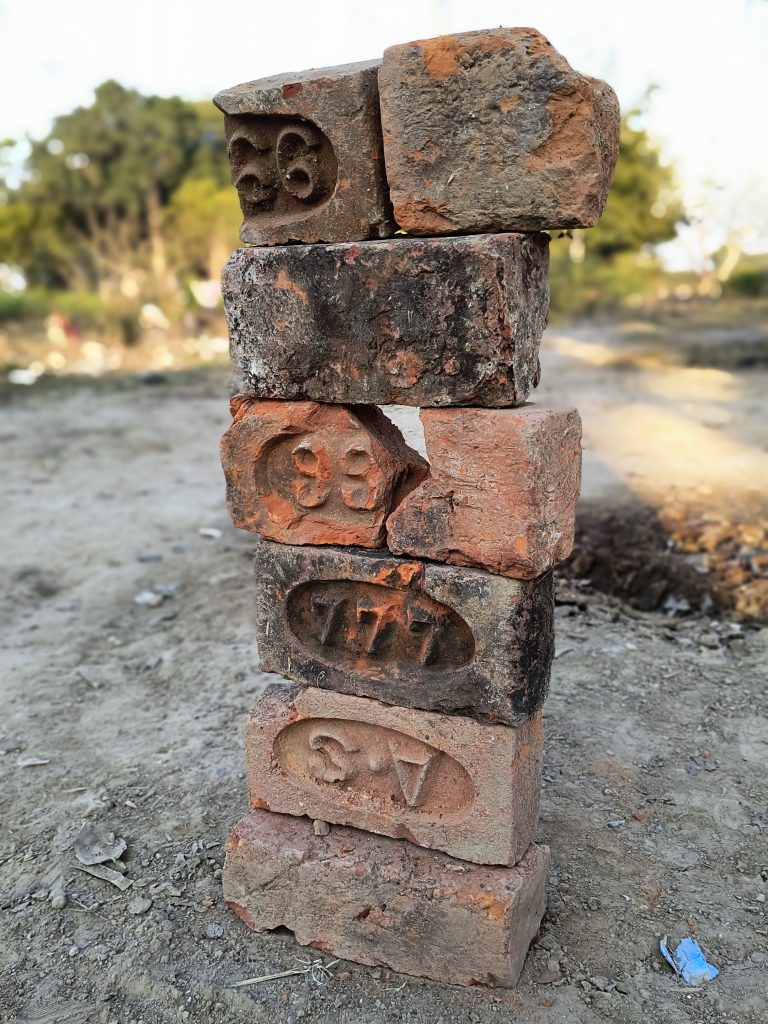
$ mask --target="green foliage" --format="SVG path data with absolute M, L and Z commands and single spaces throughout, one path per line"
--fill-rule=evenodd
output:
M 601 258 L 609 258 L 620 252 L 637 251 L 646 245 L 655 245 L 675 237 L 677 224 L 683 220 L 683 209 L 675 194 L 675 182 L 672 170 L 662 162 L 658 150 L 644 129 L 632 126 L 640 111 L 632 111 L 622 119 L 619 155 L 614 180 L 603 215 L 597 227 L 591 230 L 585 242 L 590 251 Z
M 675 237 L 677 225 L 685 218 L 682 206 L 676 194 L 673 170 L 662 162 L 659 152 L 645 130 L 634 126 L 640 111 L 632 111 L 622 119 L 619 156 L 614 181 L 603 216 L 596 227 L 588 231 L 576 231 L 564 238 L 553 238 L 551 253 L 552 308 L 555 314 L 589 313 L 601 308 L 620 305 L 627 297 L 645 294 L 659 286 L 663 275 L 651 247 Z
M 210 195 L 223 188 L 227 178 L 227 164 L 220 115 L 208 104 L 192 104 L 175 97 L 144 96 L 111 80 L 97 88 L 94 103 L 57 118 L 47 138 L 32 143 L 23 183 L 15 189 L 3 183 L 5 202 L 0 207 L 0 244 L 6 261 L 19 266 L 33 286 L 98 289 L 103 295 L 119 291 L 127 279 L 153 296 L 173 290 L 179 276 L 210 269 L 197 252 L 187 259 L 182 245 L 174 245 L 174 261 L 169 260 L 167 228 L 185 220 L 174 197 L 193 180 L 207 181 Z M 230 225 L 218 199 L 215 228 L 233 239 L 238 219 L 230 203 Z M 175 203 L 174 216 L 168 219 L 165 212 Z
M 737 269 L 723 285 L 724 294 L 736 297 L 750 299 L 768 297 L 768 255 L 763 254 L 759 255 L 748 255 L 742 256 Z
M 173 195 L 165 213 L 166 233 L 170 240 L 170 254 L 175 264 L 184 267 L 197 277 L 215 277 L 237 243 L 234 227 L 240 221 L 240 209 L 236 190 L 229 184 L 223 187 L 212 176 L 186 178 Z
M 85 328 L 116 331 L 129 341 L 134 338 L 136 312 L 146 300 L 160 303 L 171 321 L 179 320 L 179 289 L 194 279 L 216 277 L 236 242 L 240 214 L 236 193 L 230 183 L 221 116 L 211 104 L 144 95 L 110 80 L 97 89 L 93 103 L 57 118 L 47 138 L 32 142 L 21 185 L 10 186 L 4 152 L 9 143 L 0 141 L 0 250 L 3 261 L 21 268 L 30 286 L 23 296 L 1 298 L 0 320 L 41 315 L 54 308 Z M 636 125 L 635 110 L 623 120 L 617 176 L 599 227 L 552 241 L 552 294 L 554 311 L 573 313 L 622 302 L 627 296 L 656 287 L 661 272 L 648 247 L 673 237 L 683 212 L 675 197 L 673 172 L 663 164 L 647 133 Z M 758 284 L 737 274 L 733 289 L 756 290 Z

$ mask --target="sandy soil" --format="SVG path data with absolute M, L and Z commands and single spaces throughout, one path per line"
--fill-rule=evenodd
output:
M 247 809 L 240 733 L 248 710 L 264 685 L 251 630 L 250 537 L 228 526 L 216 441 L 227 423 L 225 374 L 176 378 L 152 387 L 131 382 L 25 390 L 2 408 L 4 471 L 0 763 L 0 1021 L 19 1022 L 209 1022 L 491 1022 L 765 1022 L 768 975 L 768 846 L 766 675 L 768 631 L 718 618 L 639 612 L 583 582 L 560 582 L 558 652 L 550 698 L 545 709 L 547 749 L 540 837 L 554 852 L 547 919 L 516 991 L 453 988 L 340 962 L 324 986 L 304 974 L 237 989 L 238 980 L 297 967 L 318 956 L 282 934 L 253 935 L 221 904 L 220 871 L 228 829 Z M 673 485 L 717 503 L 759 500 L 753 484 L 766 464 L 757 429 L 765 426 L 765 374 L 728 374 L 715 387 L 667 365 L 628 371 L 579 346 L 593 343 L 573 333 L 550 334 L 542 396 L 575 399 L 585 417 L 587 502 L 666 501 Z M 126 841 L 126 891 L 80 871 L 71 846 L 84 821 L 105 825 Z M 700 990 L 686 989 L 659 956 L 659 937 L 696 936 L 721 975 Z M 165 592 L 155 607 L 134 603 L 146 590 Z M 672 427 L 686 442 L 677 463 L 670 450 Z M 396 416 L 414 430 L 412 412 Z M 701 439 L 714 439 L 708 458 Z

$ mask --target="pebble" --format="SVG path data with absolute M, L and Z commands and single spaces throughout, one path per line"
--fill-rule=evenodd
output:
M 153 904 L 153 899 L 146 897 L 136 897 L 129 902 L 127 906 L 128 913 L 135 916 L 143 914 L 151 908 Z
M 538 976 L 535 980 L 536 984 L 545 985 L 553 984 L 562 980 L 562 976 L 558 970 L 547 970 Z
M 328 822 L 319 819 L 315 819 L 313 825 L 314 834 L 318 836 L 327 836 L 330 832 L 330 826 Z
M 67 902 L 65 893 L 62 885 L 60 884 L 51 889 L 49 896 L 51 907 L 55 910 L 61 910 L 65 908 Z
M 720 638 L 715 634 L 711 632 L 707 632 L 699 636 L 699 643 L 703 646 L 712 649 L 720 648 Z

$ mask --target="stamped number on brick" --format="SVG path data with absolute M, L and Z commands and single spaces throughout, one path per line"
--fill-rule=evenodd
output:
M 299 438 L 286 438 L 275 444 L 267 460 L 261 485 L 262 493 L 276 492 L 300 509 L 323 508 L 323 512 L 343 519 L 352 513 L 369 513 L 380 508 L 386 497 L 387 481 L 367 443 L 352 432 L 339 433 L 330 431 L 321 431 Z
M 277 215 L 281 217 L 304 213 L 310 208 L 322 205 L 333 194 L 337 177 L 337 161 L 330 141 L 313 123 L 301 119 L 276 116 L 242 115 L 231 119 L 235 127 L 229 143 L 229 152 L 233 181 L 239 194 L 245 215 Z
M 306 582 L 292 592 L 288 601 L 288 621 L 290 629 L 300 642 L 325 660 L 346 664 L 374 666 L 383 665 L 390 673 L 412 672 L 414 668 L 434 670 L 457 669 L 472 662 L 474 654 L 474 638 L 468 625 L 456 612 L 423 594 L 418 595 L 383 585 L 341 580 Z
M 473 801 L 473 785 L 465 769 L 445 752 L 397 731 L 359 721 L 311 718 L 287 726 L 276 736 L 274 748 L 276 759 L 284 771 L 310 785 L 334 785 L 352 803 L 362 796 L 384 807 L 395 805 L 426 816 L 465 813 Z

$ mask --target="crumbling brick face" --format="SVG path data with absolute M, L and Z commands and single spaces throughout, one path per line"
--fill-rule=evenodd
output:
M 283 813 L 302 815 L 410 841 L 476 863 L 514 865 L 534 838 L 538 817 L 542 746 L 541 713 L 529 717 L 517 728 L 479 723 L 466 718 L 385 705 L 377 701 L 306 687 L 275 685 L 268 688 L 255 707 L 245 732 L 246 765 L 252 806 Z
M 430 477 L 408 495 L 387 522 L 390 549 L 396 553 L 420 556 L 442 562 L 477 567 L 512 578 L 535 579 L 569 555 L 573 545 L 575 510 L 580 488 L 581 448 L 581 422 L 576 410 L 527 405 L 517 409 L 428 409 L 421 412 L 431 470 Z
M 538 31 L 524 28 L 502 28 L 432 38 L 387 48 L 378 74 L 387 176 L 397 224 L 411 234 L 422 235 L 577 228 L 594 226 L 602 213 L 618 155 L 620 110 L 615 94 L 606 83 L 578 74 Z
M 227 483 L 227 502 L 234 525 L 279 542 L 302 544 L 344 544 L 378 548 L 386 542 L 385 519 L 409 491 L 426 477 L 429 467 L 417 452 L 407 446 L 396 426 L 375 406 L 346 407 L 308 402 L 263 401 L 237 396 L 232 402 L 234 421 L 221 442 L 222 463 Z
M 255 397 L 340 403 L 401 404 L 413 406 L 474 405 L 488 407 L 521 405 L 538 382 L 538 350 L 548 311 L 548 236 L 508 234 L 445 239 L 405 239 L 351 244 L 247 248 L 236 251 L 223 271 L 222 284 L 236 388 Z
M 515 867 L 492 867 L 467 864 L 404 842 L 334 826 L 326 836 L 315 836 L 311 820 L 254 810 L 236 826 L 228 844 L 223 876 L 224 896 L 232 910 L 253 930 L 266 931 L 282 926 L 292 930 L 298 942 L 335 956 L 451 984 L 513 986 L 518 980 L 529 944 L 537 932 L 545 907 L 549 849 L 532 844 Z
M 384 171 L 377 87 L 378 60 L 350 65 L 285 74 L 239 85 L 219 93 L 213 101 L 225 114 L 225 129 L 233 179 L 244 215 L 241 237 L 244 242 L 258 245 L 303 242 L 355 240 L 389 236 L 394 230 Z
M 285 545 L 259 539 L 255 558 L 256 628 L 262 670 L 276 672 L 306 685 L 382 700 L 387 703 L 473 717 L 484 721 L 517 724 L 540 707 L 546 695 L 553 652 L 553 581 L 550 573 L 534 581 L 514 580 L 479 570 L 397 557 L 385 550 Z

